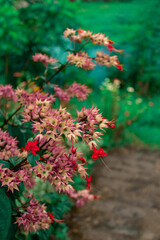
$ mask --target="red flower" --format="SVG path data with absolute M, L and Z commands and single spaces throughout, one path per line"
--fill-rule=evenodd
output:
M 73 145 L 72 144 L 71 151 L 74 155 L 75 154 L 77 149 L 76 147 L 75 149 Z
M 50 217 L 51 221 L 51 223 L 53 223 L 54 217 L 54 215 L 50 212 L 48 212 L 48 216 Z
M 110 40 L 108 40 L 109 44 L 114 44 L 114 41 Z
M 33 141 L 32 143 L 32 141 L 28 141 L 27 145 L 25 146 L 25 150 L 28 152 L 32 152 L 33 155 L 36 155 L 37 154 L 36 151 L 39 151 L 40 148 L 37 146 L 37 140 Z
M 104 151 L 101 147 L 99 150 L 95 148 L 93 148 L 93 152 L 94 152 L 92 155 L 92 160 L 95 161 L 99 158 L 103 157 L 107 155 L 108 154 L 102 151 Z
M 110 128 L 114 129 L 115 128 L 115 124 L 107 124 Z
M 120 71 L 123 71 L 123 69 L 122 65 L 118 64 L 117 67 Z
M 90 192 L 91 177 L 92 176 L 89 177 L 86 176 L 87 186 Z
M 80 157 L 80 160 L 83 162 L 81 163 L 87 164 L 86 160 L 82 157 Z
M 78 29 L 78 34 L 80 34 L 84 32 L 84 30 L 82 29 Z
M 74 160 L 73 162 L 73 169 L 75 170 L 77 168 L 77 164 Z
M 94 199 L 99 199 L 100 196 L 98 196 L 94 195 Z
M 55 219 L 54 215 L 50 212 L 48 212 L 48 216 L 50 217 L 51 221 L 52 224 L 53 222 L 54 221 L 59 223 L 63 222 L 63 220 Z

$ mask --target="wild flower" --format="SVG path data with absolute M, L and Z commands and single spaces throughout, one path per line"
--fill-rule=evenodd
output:
M 91 189 L 90 188 L 91 180 L 91 176 L 89 177 L 86 176 L 87 185 L 89 192 Z
M 50 183 L 55 192 L 67 194 L 76 201 L 76 206 L 82 206 L 87 202 L 99 197 L 90 193 L 91 189 L 91 176 L 88 177 L 87 170 L 87 159 L 84 159 L 84 155 L 80 150 L 78 144 L 80 142 L 87 145 L 93 151 L 92 160 L 94 161 L 107 155 L 102 148 L 98 149 L 97 143 L 108 127 L 114 130 L 115 126 L 113 119 L 110 121 L 103 117 L 98 108 L 93 106 L 90 108 L 83 107 L 79 112 L 77 109 L 77 115 L 73 116 L 66 106 L 70 99 L 75 97 L 80 101 L 85 100 L 91 90 L 84 84 L 74 82 L 69 86 L 62 87 L 49 81 L 67 66 L 71 64 L 89 71 L 95 68 L 95 63 L 109 67 L 113 66 L 121 70 L 123 68 L 116 55 L 112 56 L 102 52 L 97 52 L 96 57 L 91 57 L 84 51 L 82 51 L 83 46 L 77 50 L 72 50 L 67 54 L 67 63 L 57 65 L 58 67 L 53 69 L 54 73 L 48 79 L 48 64 L 54 63 L 58 61 L 57 59 L 50 57 L 45 54 L 37 53 L 33 56 L 33 61 L 43 63 L 45 67 L 44 77 L 37 77 L 27 81 L 27 83 L 33 80 L 37 81 L 44 79 L 45 85 L 50 84 L 53 90 L 51 94 L 45 92 L 43 82 L 33 88 L 28 92 L 22 88 L 13 89 L 10 85 L 0 86 L 0 98 L 7 101 L 12 100 L 18 108 L 7 118 L 4 107 L 4 122 L 1 127 L 7 129 L 9 124 L 24 129 L 30 129 L 29 133 L 32 140 L 25 141 L 25 146 L 21 151 L 17 145 L 18 141 L 7 133 L 7 131 L 0 130 L 0 159 L 6 161 L 10 162 L 8 169 L 5 164 L 0 164 L 0 178 L 1 186 L 12 194 L 13 200 L 17 200 L 16 190 L 19 195 L 25 197 L 30 191 L 36 183 L 35 179 L 39 178 Z M 46 204 L 41 204 L 33 195 L 29 195 L 29 200 L 24 205 L 18 196 L 18 200 L 21 205 L 14 209 L 14 215 L 17 211 L 16 223 L 20 229 L 25 232 L 35 232 L 41 229 L 48 229 L 52 222 L 61 222 L 62 220 L 56 219 L 52 212 L 47 212 Z M 84 42 L 84 46 L 88 43 L 96 44 L 105 46 L 108 51 L 121 52 L 113 47 L 114 42 L 108 39 L 108 37 L 101 33 L 94 34 L 90 31 L 86 31 L 82 29 L 75 30 L 67 28 L 64 32 L 64 37 L 68 38 L 73 42 L 81 43 Z M 77 175 L 86 180 L 87 189 L 79 191 L 75 191 L 74 178 Z M 55 107 L 58 97 L 60 100 L 60 105 Z M 25 187 L 25 191 L 21 191 L 21 186 Z M 13 121 L 12 116 L 16 116 Z M 20 76 L 18 73 L 14 76 Z M 26 84 L 20 86 L 26 86 Z
M 50 57 L 45 54 L 37 53 L 36 52 L 34 56 L 32 56 L 34 62 L 42 62 L 43 63 L 45 67 L 47 67 L 49 63 L 53 63 L 59 61 L 55 58 Z
M 99 158 L 103 157 L 107 155 L 107 153 L 103 152 L 105 150 L 101 148 L 99 149 L 93 148 L 93 152 L 94 152 L 92 155 L 92 160 L 95 161 Z
M 89 70 L 94 69 L 95 65 L 92 61 L 91 57 L 90 59 L 87 53 L 83 52 L 79 52 L 75 54 L 73 53 L 69 53 L 67 56 L 67 58 L 68 62 L 78 67 L 82 68 L 86 70 Z
M 4 85 L 6 86 L 0 85 L 0 100 L 1 98 L 7 100 L 11 100 L 15 102 L 17 101 L 17 97 L 16 94 L 11 85 Z
M 16 139 L 11 136 L 8 135 L 10 134 L 6 132 L 8 131 L 2 131 L 0 128 L 0 159 L 8 161 L 10 157 L 17 156 L 19 156 L 20 152 L 20 151 L 17 146 L 18 141 Z
M 76 206 L 79 207 L 84 206 L 88 201 L 92 201 L 98 197 L 90 193 L 90 190 L 86 189 L 83 190 L 81 190 L 76 192 L 72 192 L 70 195 L 70 197 L 76 200 Z
M 28 205 L 26 208 L 24 213 L 20 213 L 21 215 L 22 216 L 18 217 L 15 223 L 19 225 L 18 226 L 23 228 L 25 232 L 35 232 L 39 230 L 40 229 L 48 229 L 53 220 L 51 219 L 46 210 L 46 206 L 43 204 L 41 204 L 32 196 L 29 201 Z
M 33 156 L 34 155 L 38 154 L 35 152 L 39 151 L 40 148 L 37 146 L 37 142 L 38 142 L 36 139 L 35 141 L 31 142 L 33 141 L 28 141 L 28 142 L 25 147 L 25 150 L 28 152 L 32 152 Z

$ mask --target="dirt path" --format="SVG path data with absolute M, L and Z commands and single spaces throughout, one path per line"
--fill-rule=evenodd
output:
M 105 160 L 112 170 L 111 172 L 107 171 L 103 164 L 99 162 L 92 177 L 93 181 L 93 185 L 92 188 L 94 193 L 101 196 L 101 198 L 92 202 L 81 208 L 75 209 L 72 213 L 70 225 L 71 228 L 70 235 L 71 240 L 160 240 L 160 151 L 153 152 L 146 150 L 136 151 L 122 150 L 124 151 L 109 154 Z

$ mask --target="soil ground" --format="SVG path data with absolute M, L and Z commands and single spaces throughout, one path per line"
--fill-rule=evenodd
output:
M 160 240 L 160 151 L 138 150 L 136 151 L 124 149 L 109 154 L 105 160 L 105 161 L 112 171 L 108 171 L 101 162 L 98 162 L 92 177 L 93 186 L 92 184 L 93 193 L 102 196 L 98 199 L 90 202 L 85 206 L 80 208 L 74 208 L 71 213 L 69 227 L 71 232 L 69 232 L 71 240 Z

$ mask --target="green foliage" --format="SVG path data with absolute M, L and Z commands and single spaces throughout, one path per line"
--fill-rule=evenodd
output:
M 97 103 L 98 107 L 102 109 L 103 115 L 108 119 L 112 118 L 116 120 L 116 129 L 108 131 L 101 143 L 103 147 L 109 147 L 121 146 L 129 144 L 139 145 L 139 144 L 147 146 L 147 145 L 151 148 L 160 148 L 160 125 L 159 121 L 160 117 L 160 97 L 142 97 L 136 93 L 134 88 L 130 87 L 122 90 L 116 83 L 117 80 L 113 82 L 108 79 L 106 79 L 100 88 L 99 96 L 97 93 L 98 102 Z
M 11 158 L 10 156 L 9 160 L 12 165 L 13 166 L 17 165 L 19 162 L 19 157 L 18 156 L 15 156 Z
M 38 164 L 36 163 L 39 159 L 39 155 L 33 155 L 31 151 L 27 156 L 27 159 L 32 167 L 36 166 Z
M 10 168 L 10 163 L 1 159 L 0 160 L 0 164 L 3 164 L 3 168 Z
M 27 0 L 25 1 L 20 1 L 14 0 L 10 1 L 0 0 L 1 9 L 0 10 L 0 21 L 1 25 L 0 36 L 0 41 L 4 43 L 0 47 L 0 58 L 2 59 L 0 69 L 0 78 L 10 82 L 16 86 L 16 82 L 13 76 L 14 72 L 22 71 L 24 74 L 24 80 L 29 77 L 28 70 L 32 73 L 36 73 L 36 66 L 31 67 L 30 62 L 32 54 L 36 52 L 50 52 L 51 55 L 55 51 L 55 46 L 59 49 L 63 46 L 64 42 L 62 41 L 61 34 L 67 27 L 75 26 L 75 20 L 73 21 L 77 9 L 80 3 L 80 1 L 71 2 L 66 0 L 53 1 L 51 0 L 45 0 L 32 2 Z
M 24 44 L 25 44 L 27 40 L 21 31 L 22 31 L 21 23 L 19 17 L 18 11 L 14 8 L 13 3 L 13 1 L 9 2 L 11 1 L 0 0 L 0 7 L 1 5 L 0 12 L 0 23 L 1 27 L 0 32 L 0 41 L 4 43 L 2 44 L 1 45 L 1 54 L 3 54 L 9 52 L 12 54 L 16 53 L 17 54 L 21 53 L 21 51 L 23 51 Z
M 124 65 L 124 71 L 120 72 L 113 69 L 101 71 L 100 76 L 98 70 L 93 76 L 94 79 L 100 78 L 104 79 L 106 77 L 112 78 L 116 77 L 124 81 L 124 84 L 134 86 L 140 93 L 146 95 L 148 91 L 153 94 L 158 91 L 159 93 L 160 85 L 159 77 L 160 79 L 160 63 L 159 59 L 160 51 L 159 43 L 160 35 L 160 21 L 159 14 L 160 16 L 159 0 L 153 1 L 133 1 L 125 3 L 126 2 L 104 2 L 84 3 L 79 11 L 78 18 L 81 23 L 81 28 L 93 30 L 95 32 L 102 32 L 115 41 L 116 48 L 120 49 L 124 49 L 124 53 L 121 55 L 120 60 Z
M 3 188 L 0 188 L 0 216 L 1 216 L 0 221 L 0 239 L 2 240 L 6 240 L 7 238 L 8 233 L 11 222 L 11 207 L 10 202 Z
M 22 148 L 23 146 L 24 148 L 24 143 L 28 141 L 27 140 L 32 136 L 32 133 L 30 129 L 29 128 L 25 128 L 25 126 L 23 129 L 23 126 L 17 124 L 17 126 L 15 125 L 8 124 L 8 131 L 11 136 L 16 137 L 19 142 L 18 141 L 18 146 Z

